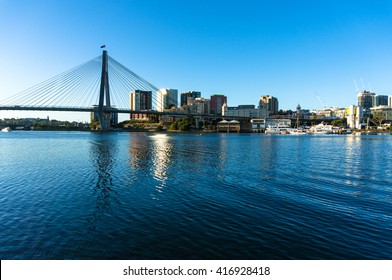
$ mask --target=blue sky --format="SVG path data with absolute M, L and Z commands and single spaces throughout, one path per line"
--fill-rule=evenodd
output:
M 109 55 L 160 88 L 177 88 L 179 92 L 191 90 L 201 91 L 204 97 L 219 93 L 228 96 L 229 107 L 244 104 L 257 104 L 260 95 L 270 94 L 278 98 L 282 109 L 294 109 L 299 102 L 303 108 L 316 109 L 321 107 L 317 94 L 326 105 L 344 107 L 356 103 L 355 78 L 359 88 L 371 89 L 378 94 L 392 95 L 392 1 L 302 1 L 265 1 L 259 0 L 225 1 L 201 0 L 179 1 L 136 0 L 132 1 L 72 0 L 63 1 L 49 0 L 0 0 L 0 60 L 0 99 L 17 93 L 101 54 L 100 45 L 106 44 Z M 11 116 L 55 116 L 60 113 L 0 112 L 0 118 Z M 85 113 L 77 119 L 89 119 Z M 77 118 L 73 114 L 65 118 Z

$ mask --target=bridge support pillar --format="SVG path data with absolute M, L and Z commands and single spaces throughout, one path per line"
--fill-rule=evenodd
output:
M 108 72 L 108 58 L 107 51 L 105 50 L 103 51 L 102 60 L 102 69 L 101 78 L 100 93 L 98 109 L 98 117 L 101 131 L 108 131 L 110 128 L 110 111 L 111 107 L 110 100 L 109 83 Z

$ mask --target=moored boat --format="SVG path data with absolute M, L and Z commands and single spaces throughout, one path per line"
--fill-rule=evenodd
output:
M 333 132 L 333 126 L 331 125 L 326 124 L 322 122 L 323 123 L 321 123 L 317 125 L 312 126 L 309 131 L 313 134 L 332 134 Z
M 3 132 L 8 132 L 12 131 L 10 127 L 6 127 L 1 130 Z
M 265 132 L 267 134 L 289 134 L 289 129 L 290 131 L 291 127 L 287 125 L 279 123 L 278 125 L 274 126 L 269 125 L 266 129 Z
M 294 135 L 304 135 L 308 134 L 308 130 L 301 128 L 293 128 L 295 129 L 291 129 L 289 132 L 289 134 Z

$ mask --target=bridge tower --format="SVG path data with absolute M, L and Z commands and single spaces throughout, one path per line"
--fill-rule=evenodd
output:
M 100 93 L 98 109 L 98 117 L 100 125 L 100 130 L 102 131 L 106 131 L 110 129 L 110 111 L 111 107 L 110 100 L 109 83 L 108 70 L 108 57 L 107 52 L 108 51 L 104 50 L 102 56 L 102 71 L 101 76 Z

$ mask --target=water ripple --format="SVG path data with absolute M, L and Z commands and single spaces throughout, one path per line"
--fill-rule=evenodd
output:
M 215 134 L 199 136 L 194 134 L 94 133 L 44 133 L 40 132 L 16 133 L 1 139 L 0 161 L 0 221 L 2 228 L 0 235 L 0 255 L 2 259 L 390 259 L 392 243 L 392 188 L 389 183 L 392 179 L 392 157 L 392 138 L 387 136 L 357 137 L 345 136 L 297 137 L 233 134 Z

